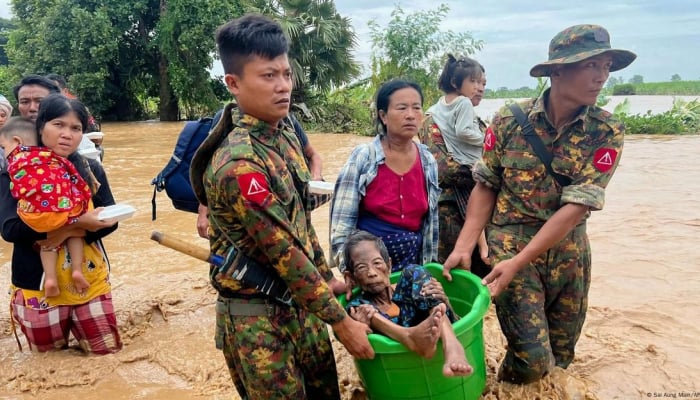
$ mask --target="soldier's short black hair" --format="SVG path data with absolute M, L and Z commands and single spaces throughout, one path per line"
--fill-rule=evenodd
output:
M 373 242 L 384 261 L 388 264 L 390 261 L 390 255 L 382 239 L 373 234 L 363 230 L 356 230 L 349 234 L 344 244 L 343 253 L 345 266 L 345 270 L 352 274 L 354 271 L 354 263 L 351 257 L 351 253 L 358 244 L 365 241 Z
M 268 59 L 273 59 L 289 52 L 289 45 L 288 40 L 279 24 L 267 17 L 257 14 L 248 14 L 233 20 L 217 28 L 216 37 L 217 48 L 226 74 L 235 74 L 241 76 L 243 68 L 251 56 L 258 56 Z
M 465 79 L 470 78 L 480 79 L 484 75 L 485 71 L 484 67 L 477 61 L 467 57 L 456 58 L 451 54 L 447 54 L 448 58 L 439 79 L 438 84 L 439 88 L 446 94 L 458 91 Z
M 50 93 L 60 93 L 60 88 L 52 81 L 43 76 L 39 75 L 32 74 L 24 77 L 21 80 L 13 89 L 13 91 L 16 101 L 19 101 L 18 94 L 20 89 L 24 86 L 32 85 L 36 85 L 44 87 L 48 89 Z

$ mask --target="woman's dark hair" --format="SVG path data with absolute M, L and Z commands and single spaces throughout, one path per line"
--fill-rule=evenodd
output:
M 390 259 L 389 253 L 382 239 L 369 232 L 362 230 L 356 230 L 348 235 L 345 242 L 343 252 L 345 267 L 348 272 L 352 274 L 354 271 L 354 263 L 352 262 L 351 253 L 358 244 L 365 241 L 369 241 L 374 243 L 381 256 L 386 263 L 389 263 Z
M 288 41 L 280 25 L 268 17 L 257 14 L 248 14 L 231 21 L 219 27 L 216 32 L 216 44 L 225 74 L 231 74 L 242 75 L 245 64 L 249 61 L 250 57 L 256 55 L 266 59 L 273 59 L 281 55 L 288 53 L 289 49 Z
M 383 84 L 378 90 L 375 99 L 376 114 L 375 119 L 375 127 L 378 134 L 382 135 L 386 133 L 386 126 L 382 120 L 379 111 L 387 112 L 390 102 L 390 98 L 393 93 L 401 89 L 408 88 L 414 88 L 419 94 L 421 102 L 421 107 L 423 104 L 423 94 L 420 85 L 414 82 L 402 79 L 393 79 Z
M 484 68 L 480 63 L 473 59 L 466 57 L 462 57 L 457 59 L 451 54 L 447 54 L 448 58 L 439 79 L 438 84 L 439 88 L 446 94 L 458 91 L 463 82 L 466 78 L 473 78 L 478 79 L 482 77 L 485 72 Z
M 88 113 L 87 109 L 79 100 L 69 98 L 61 94 L 52 94 L 42 99 L 39 108 L 36 123 L 36 130 L 39 136 L 40 145 L 43 145 L 41 133 L 47 123 L 53 120 L 64 116 L 72 112 L 77 116 L 81 123 L 82 127 L 82 132 L 85 133 L 88 125 Z M 88 161 L 76 151 L 67 157 L 73 164 L 91 189 L 94 195 L 97 191 L 98 183 L 94 175 L 90 169 Z

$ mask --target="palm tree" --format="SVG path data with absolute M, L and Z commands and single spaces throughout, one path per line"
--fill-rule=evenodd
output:
M 289 57 L 294 77 L 293 99 L 295 103 L 304 103 L 313 89 L 324 92 L 348 82 L 359 75 L 359 67 L 351 52 L 356 44 L 356 36 L 348 19 L 339 15 L 332 0 L 245 0 L 240 3 L 246 11 L 260 13 L 268 16 L 280 24 L 290 41 Z

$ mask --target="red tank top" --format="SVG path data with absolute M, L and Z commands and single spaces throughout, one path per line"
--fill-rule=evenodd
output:
M 423 219 L 428 210 L 428 199 L 423 168 L 419 154 L 417 154 L 415 163 L 405 175 L 398 175 L 385 164 L 379 166 L 376 178 L 368 185 L 365 196 L 361 203 L 360 208 L 384 221 L 414 232 L 418 231 L 422 225 Z

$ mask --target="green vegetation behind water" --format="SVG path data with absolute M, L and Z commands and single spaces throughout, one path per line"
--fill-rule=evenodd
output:
M 667 82 L 631 83 L 618 84 L 611 87 L 606 87 L 601 94 L 606 96 L 615 95 L 662 95 L 679 96 L 684 95 L 689 96 L 700 95 L 700 81 L 671 81 Z M 543 88 L 543 81 L 539 80 L 536 88 L 524 87 L 514 89 L 504 88 L 493 89 L 487 88 L 485 94 L 484 98 L 523 98 L 536 97 Z

